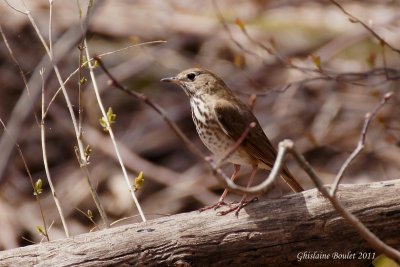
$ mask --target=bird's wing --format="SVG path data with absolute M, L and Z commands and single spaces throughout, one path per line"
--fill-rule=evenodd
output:
M 242 144 L 251 156 L 265 163 L 267 166 L 272 167 L 276 157 L 276 152 L 271 143 L 263 131 L 257 119 L 245 105 L 239 107 L 225 100 L 217 102 L 214 106 L 214 109 L 218 124 L 219 124 L 223 131 L 235 141 L 239 139 L 249 125 L 249 124 L 253 122 L 255 123 L 255 127 L 251 128 L 248 133 Z
M 242 143 L 248 153 L 253 157 L 264 163 L 271 170 L 276 158 L 276 151 L 262 129 L 258 121 L 251 111 L 244 104 L 239 107 L 225 100 L 217 102 L 214 106 L 214 110 L 218 123 L 224 132 L 226 134 L 236 141 L 240 138 L 250 123 L 255 122 L 255 127 L 251 128 Z M 300 192 L 304 190 L 301 186 L 295 179 L 285 165 L 282 168 L 282 177 L 285 181 L 292 189 L 295 192 Z

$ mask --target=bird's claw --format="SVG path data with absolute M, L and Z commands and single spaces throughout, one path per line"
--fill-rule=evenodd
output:
M 204 207 L 199 209 L 199 212 L 201 212 L 212 209 L 216 210 L 221 207 L 226 205 L 230 205 L 223 201 L 220 201 L 215 204 L 210 206 L 208 206 Z
M 258 201 L 258 197 L 255 197 L 248 201 L 244 199 L 238 203 L 234 206 L 230 208 L 227 210 L 218 212 L 217 215 L 222 216 L 223 216 L 232 212 L 235 211 L 235 216 L 238 218 L 240 210 L 249 204 L 253 202 Z

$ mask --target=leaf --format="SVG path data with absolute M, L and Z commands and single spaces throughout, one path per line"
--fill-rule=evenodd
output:
M 89 60 L 86 56 L 82 56 L 81 60 L 83 63 L 83 67 L 87 69 L 89 69 L 90 65 L 89 67 L 89 62 L 90 58 Z M 98 61 L 94 59 L 91 59 L 92 63 L 92 68 L 94 69 L 98 67 L 99 65 Z
M 376 58 L 377 56 L 375 52 L 371 51 L 370 51 L 366 60 L 369 67 L 371 67 L 371 68 L 375 67 Z
M 91 210 L 90 209 L 87 211 L 87 215 L 89 218 L 93 218 L 93 214 Z
M 99 67 L 99 65 L 98 60 L 94 59 L 92 64 L 92 68 L 94 69 L 98 67 Z
M 235 23 L 238 27 L 239 26 L 242 31 L 245 30 L 245 26 L 243 22 L 238 18 L 236 18 Z
M 47 236 L 46 232 L 42 226 L 37 226 L 36 228 L 38 233 L 39 233 L 44 236 Z
M 319 146 L 318 140 L 317 139 L 314 134 L 310 131 L 306 132 L 305 136 L 310 143 L 314 146 Z
M 87 83 L 87 78 L 86 77 L 82 77 L 80 81 L 80 85 L 83 85 Z
M 92 150 L 90 146 L 91 145 L 87 145 L 85 149 L 85 152 L 84 152 L 87 163 L 88 162 L 90 158 L 92 151 Z
M 83 63 L 83 67 L 88 69 L 89 68 L 88 61 L 86 57 L 86 56 L 83 55 L 81 58 L 81 62 Z
M 237 52 L 234 56 L 234 62 L 235 66 L 239 68 L 243 68 L 245 65 L 245 59 L 243 55 L 238 53 Z
M 322 70 L 321 65 L 321 60 L 320 56 L 312 54 L 311 53 L 310 57 L 312 61 L 317 68 L 318 70 Z
M 36 196 L 40 195 L 43 191 L 43 187 L 42 189 L 43 184 L 42 179 L 38 179 L 34 185 L 34 193 L 32 193 Z
M 108 127 L 110 126 L 111 128 L 111 124 L 115 123 L 116 121 L 116 117 L 117 115 L 113 113 L 112 109 L 110 106 L 106 114 L 107 117 L 105 118 L 103 117 L 99 119 L 99 122 L 101 126 L 102 126 L 104 131 L 108 131 Z
M 276 50 L 277 49 L 277 45 L 276 40 L 272 37 L 270 37 L 269 42 L 272 48 L 272 49 Z
M 144 175 L 142 170 L 134 180 L 134 191 L 140 190 L 144 183 Z
M 129 37 L 130 41 L 134 44 L 137 44 L 141 41 L 140 37 L 136 36 L 131 36 Z
M 382 254 L 375 258 L 372 263 L 374 267 L 400 267 L 396 262 Z
M 380 99 L 382 96 L 381 91 L 378 89 L 374 89 L 370 91 L 369 94 L 370 95 L 375 98 L 378 99 Z

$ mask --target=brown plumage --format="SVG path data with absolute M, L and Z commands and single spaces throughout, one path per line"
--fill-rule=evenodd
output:
M 221 78 L 207 70 L 199 68 L 193 68 L 181 72 L 175 77 L 162 79 L 161 81 L 179 84 L 190 98 L 190 102 L 193 120 L 196 126 L 197 131 L 202 141 L 209 150 L 218 157 L 224 156 L 240 137 L 251 122 L 255 122 L 255 127 L 251 128 L 248 134 L 239 147 L 227 160 L 235 165 L 235 172 L 230 179 L 235 179 L 241 165 L 249 165 L 253 167 L 251 182 L 257 168 L 270 170 L 276 159 L 276 151 L 262 129 L 257 119 L 247 105 L 234 96 L 232 92 L 226 85 Z M 284 165 L 281 176 L 294 192 L 298 192 L 303 191 L 303 189 L 288 170 Z M 226 191 L 221 198 L 218 207 L 223 201 Z

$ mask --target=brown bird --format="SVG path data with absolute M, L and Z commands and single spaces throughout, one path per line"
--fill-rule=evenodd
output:
M 192 68 L 183 71 L 175 77 L 161 79 L 161 81 L 175 83 L 181 86 L 190 99 L 192 117 L 199 135 L 205 146 L 217 157 L 221 158 L 226 155 L 227 151 L 233 147 L 235 143 L 243 134 L 250 123 L 255 122 L 255 127 L 251 128 L 243 141 L 227 161 L 233 163 L 235 168 L 234 172 L 231 177 L 232 181 L 236 178 L 241 166 L 246 164 L 253 167 L 248 185 L 250 186 L 258 168 L 266 170 L 271 170 L 276 158 L 277 153 L 262 129 L 257 119 L 247 105 L 234 96 L 232 92 L 220 77 L 207 70 L 199 68 Z M 294 192 L 298 192 L 303 191 L 303 189 L 288 170 L 285 165 L 282 170 L 281 176 L 284 180 Z M 219 214 L 225 214 L 235 210 L 237 215 L 240 209 L 249 203 L 244 196 L 237 206 Z M 226 189 L 221 196 L 218 203 L 212 206 L 201 209 L 202 211 L 213 207 L 217 208 L 225 204 L 224 199 L 228 191 Z

